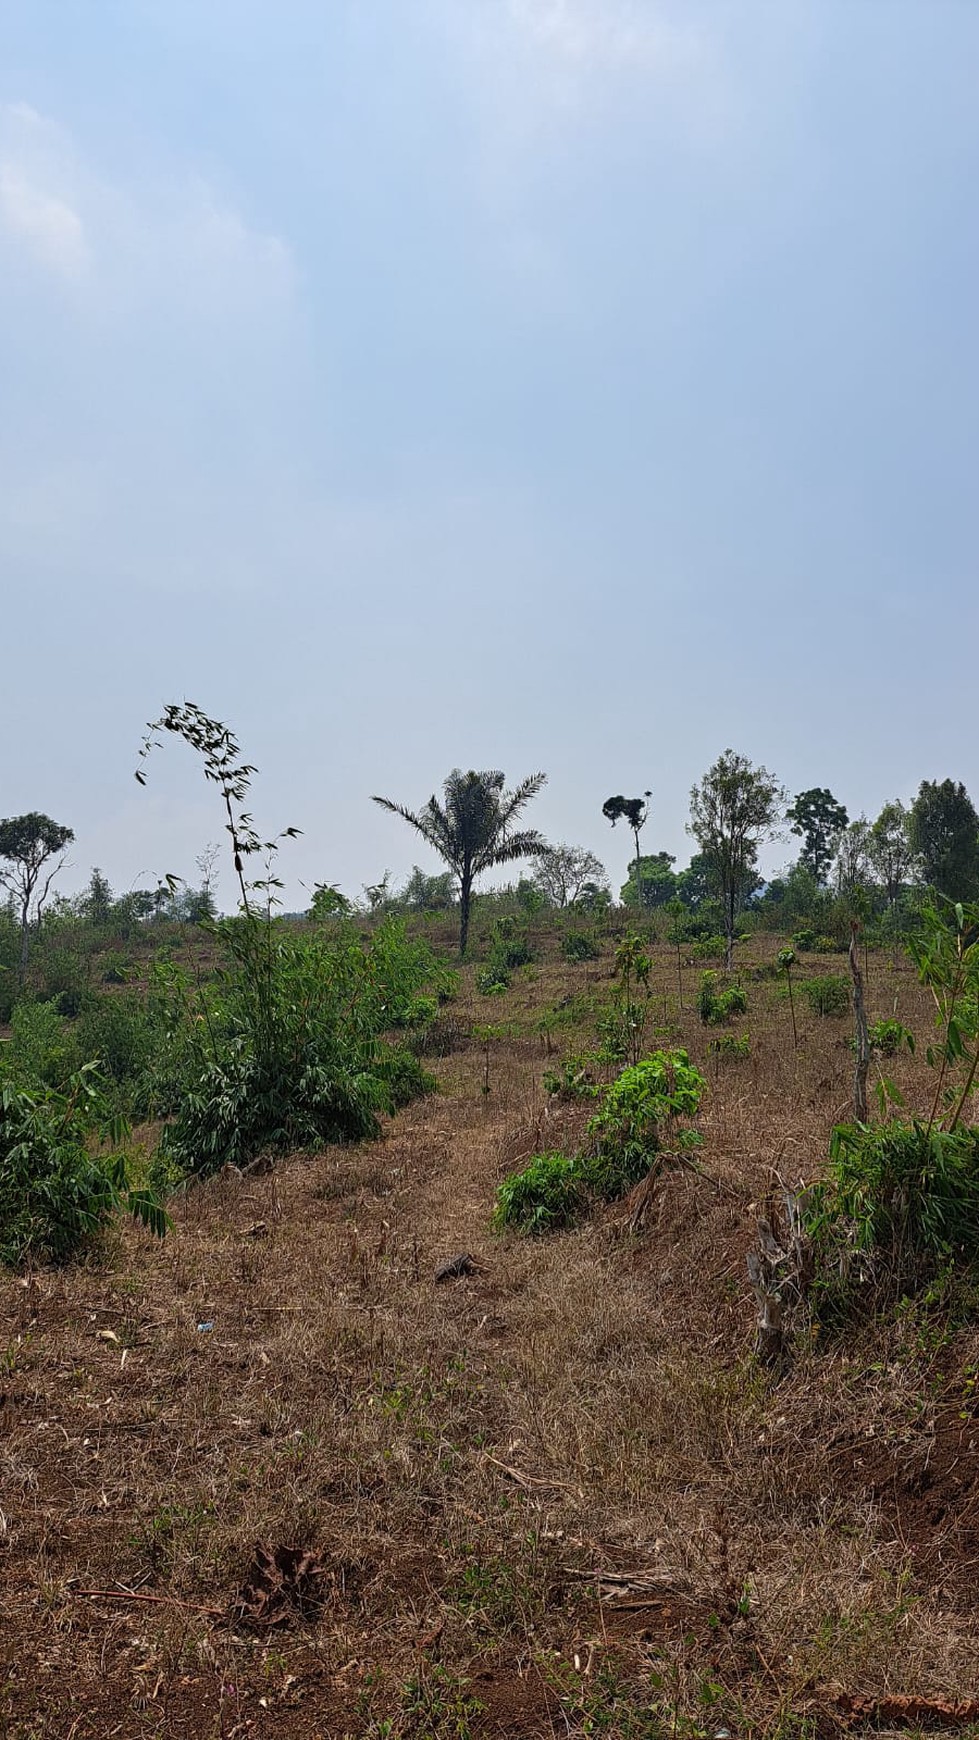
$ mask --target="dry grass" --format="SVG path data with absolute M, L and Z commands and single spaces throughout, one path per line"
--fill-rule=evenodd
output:
M 831 1689 L 965 1694 L 978 1677 L 973 1588 L 979 1537 L 973 1467 L 979 1428 L 963 1404 L 962 1367 L 979 1354 L 974 1335 L 928 1336 L 918 1321 L 868 1334 L 859 1346 L 802 1355 L 790 1377 L 774 1386 L 752 1363 L 753 1308 L 744 1265 L 760 1204 L 777 1180 L 814 1177 L 849 1091 L 848 1022 L 802 1015 L 799 1052 L 773 983 L 750 984 L 750 1060 L 714 1060 L 692 1008 L 676 1009 L 674 956 L 656 955 L 657 1019 L 681 1037 L 710 1078 L 702 1162 L 723 1189 L 683 1172 L 665 1177 L 641 1234 L 616 1207 L 575 1231 L 536 1241 L 494 1238 L 488 1224 L 496 1183 L 522 1156 L 567 1137 L 575 1115 L 548 1109 L 540 1082 L 546 1054 L 593 1040 L 587 1020 L 540 1035 L 540 1014 L 573 995 L 607 1000 L 609 962 L 560 966 L 552 938 L 549 961 L 496 1000 L 464 992 L 453 1017 L 507 1029 L 487 1044 L 470 1038 L 437 1063 L 443 1093 L 401 1115 L 377 1145 L 292 1159 L 254 1182 L 217 1181 L 176 1204 L 174 1233 L 161 1249 L 128 1228 L 91 1267 L 3 1281 L 4 1336 L 0 1337 L 0 1734 L 12 1740 L 127 1737 L 555 1736 L 797 1732 L 832 1705 Z M 315 1548 L 323 1571 L 321 1606 L 263 1631 L 226 1616 L 259 1541 Z M 923 1033 L 931 1016 L 911 972 L 871 959 L 872 1014 L 895 1013 Z M 478 1259 L 474 1275 L 434 1287 L 435 1264 L 463 1248 Z M 924 1064 L 908 1059 L 893 1066 L 913 1104 L 925 1097 Z M 597 1572 L 631 1578 L 598 1599 Z

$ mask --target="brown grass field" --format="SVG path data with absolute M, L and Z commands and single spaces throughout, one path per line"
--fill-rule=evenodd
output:
M 459 1041 L 434 1064 L 442 1091 L 392 1120 L 380 1143 L 286 1159 L 267 1172 L 197 1187 L 175 1202 L 173 1231 L 162 1246 L 127 1226 L 87 1266 L 0 1280 L 0 1736 L 7 1740 L 265 1739 L 569 1737 L 779 1736 L 881 1727 L 956 1726 L 957 1714 L 900 1699 L 961 1700 L 979 1693 L 976 1590 L 979 1568 L 978 1333 L 916 1310 L 826 1349 L 804 1338 L 790 1375 L 776 1382 L 752 1360 L 755 1310 L 745 1265 L 763 1202 L 780 1184 L 815 1178 L 851 1091 L 850 1018 L 818 1019 L 800 1008 L 800 1050 L 793 1052 L 788 1009 L 772 982 L 749 983 L 751 1058 L 715 1060 L 692 1005 L 699 973 L 689 970 L 679 1013 L 674 952 L 656 948 L 654 1014 L 708 1075 L 701 1177 L 688 1170 L 664 1174 L 639 1224 L 627 1200 L 575 1230 L 535 1240 L 493 1234 L 489 1222 L 496 1184 L 526 1156 L 571 1139 L 580 1114 L 548 1104 L 541 1082 L 546 1052 L 594 1044 L 594 1015 L 560 1025 L 562 998 L 611 995 L 611 959 L 570 967 L 550 936 L 543 959 L 499 999 L 476 996 L 470 968 L 449 1014 Z M 870 956 L 870 1017 L 896 1013 L 923 1036 L 932 1013 L 909 965 Z M 889 1066 L 915 1107 L 927 1105 L 929 1070 L 918 1054 Z M 461 1250 L 476 1258 L 476 1272 L 435 1286 L 435 1266 Z M 485 1047 L 471 1029 L 488 1021 L 506 1029 Z M 744 946 L 756 963 L 778 947 L 767 937 Z M 548 1042 L 539 1029 L 543 1010 L 559 1011 Z M 804 970 L 845 971 L 839 956 Z

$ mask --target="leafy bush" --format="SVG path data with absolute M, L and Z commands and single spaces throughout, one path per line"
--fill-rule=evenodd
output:
M 476 987 L 484 995 L 498 995 L 510 987 L 512 970 L 533 963 L 536 957 L 525 932 L 511 916 L 504 916 L 497 919 L 493 927 L 491 946 L 485 966 L 476 973 Z
M 83 1005 L 91 984 L 91 963 L 76 949 L 55 943 L 50 946 L 43 946 L 36 954 L 34 976 L 43 999 L 56 1001 L 60 1013 L 69 1018 L 76 1017 Z
M 165 1044 L 155 1006 L 133 991 L 99 997 L 85 1006 L 75 1025 L 74 1036 L 79 1053 L 87 1060 L 97 1061 L 103 1074 L 113 1085 L 117 1105 L 131 1116 L 149 1117 L 156 1108 L 154 1087 L 157 1065 Z
M 660 1052 L 625 1069 L 608 1088 L 588 1090 L 588 1098 L 599 1093 L 602 1104 L 587 1126 L 594 1143 L 588 1151 L 572 1157 L 552 1152 L 536 1156 L 524 1171 L 511 1175 L 498 1189 L 493 1221 L 498 1230 L 509 1225 L 526 1232 L 539 1233 L 576 1223 L 595 1200 L 611 1201 L 623 1195 L 646 1176 L 660 1149 L 665 1128 L 670 1128 L 675 1147 L 691 1147 L 698 1139 L 693 1131 L 675 1129 L 678 1119 L 696 1114 L 705 1082 L 683 1051 Z
M 492 1223 L 499 1230 L 510 1227 L 526 1234 L 534 1235 L 573 1225 L 587 1208 L 588 1194 L 578 1174 L 578 1161 L 557 1151 L 535 1155 L 525 1169 L 508 1177 L 498 1188 Z
M 825 934 L 819 934 L 810 927 L 805 927 L 793 933 L 792 942 L 798 952 L 819 953 L 834 953 L 843 952 L 846 945 Z
M 393 1113 L 417 1099 L 436 1093 L 439 1086 L 434 1075 L 424 1069 L 413 1052 L 404 1047 L 382 1054 L 375 1067 L 375 1075 L 385 1090 L 384 1099 L 384 1109 Z
M 626 1059 L 634 1045 L 640 1030 L 645 1024 L 642 1011 L 633 1005 L 616 1004 L 608 1008 L 596 1021 L 596 1031 L 600 1042 L 599 1059 L 606 1063 L 619 1063 Z
M 726 950 L 726 939 L 721 935 L 711 935 L 694 942 L 690 950 L 690 959 L 695 962 L 699 962 L 711 960 L 723 960 Z
M 714 1037 L 710 1040 L 708 1048 L 711 1053 L 718 1056 L 736 1059 L 744 1059 L 750 1055 L 750 1038 L 748 1034 L 725 1034 Z
M 914 1037 L 897 1018 L 882 1018 L 869 1027 L 869 1038 L 872 1048 L 884 1056 L 895 1056 L 905 1044 L 910 1051 L 914 1051 Z
M 114 953 L 106 956 L 102 964 L 102 977 L 103 983 L 114 985 L 123 985 L 129 982 L 135 975 L 135 969 L 131 961 L 126 955 L 119 953 Z
M 595 1156 L 601 1163 L 590 1179 L 618 1179 L 626 1190 L 643 1176 L 662 1144 L 664 1126 L 671 1130 L 677 1146 L 689 1146 L 698 1140 L 694 1132 L 675 1130 L 679 1118 L 696 1116 L 706 1083 L 683 1049 L 659 1051 L 635 1065 L 627 1067 L 604 1092 L 601 1107 L 588 1124 L 589 1133 L 596 1137 Z M 605 1175 L 602 1164 L 613 1169 Z M 604 1184 L 598 1193 L 607 1194 Z
M 587 1057 L 573 1055 L 566 1058 L 557 1070 L 553 1068 L 544 1071 L 543 1084 L 546 1092 L 555 1097 L 568 1100 L 594 1099 L 602 1090 L 595 1084 L 591 1071 L 591 1063 Z
M 161 1237 L 168 1222 L 155 1193 L 133 1187 L 125 1155 L 118 1151 L 102 1157 L 92 1149 L 96 1142 L 109 1141 L 117 1147 L 126 1137 L 125 1125 L 109 1116 L 94 1066 L 86 1065 L 66 1082 L 64 1091 L 38 1085 L 33 1091 L 7 1083 L 0 1088 L 0 1261 L 11 1266 L 27 1260 L 66 1261 L 107 1225 L 118 1211 L 126 1209 Z
M 229 1162 L 242 1165 L 257 1154 L 376 1136 L 379 1118 L 414 1081 L 420 1091 L 429 1091 L 430 1080 L 414 1061 L 395 1064 L 382 1036 L 403 1017 L 438 967 L 426 946 L 406 939 L 402 922 L 389 918 L 365 943 L 347 926 L 298 934 L 250 915 L 220 923 L 215 934 L 225 962 L 213 984 L 192 988 L 176 973 L 169 980 L 169 1024 L 176 1036 L 175 1118 L 162 1137 L 161 1155 L 177 1172 L 207 1175 Z
M 12 1038 L 0 1049 L 0 1065 L 4 1078 L 24 1087 L 48 1086 L 59 1087 L 77 1070 L 82 1060 L 72 1030 L 61 1016 L 55 1003 L 49 1002 L 21 1002 L 13 1009 L 11 1017 Z
M 509 971 L 505 968 L 488 966 L 477 971 L 475 981 L 477 990 L 483 995 L 497 995 L 502 994 L 510 988 L 511 978 Z
M 585 931 L 569 931 L 564 934 L 561 944 L 562 954 L 566 960 L 577 963 L 599 958 L 601 952 L 599 944 L 592 933 Z
M 818 1016 L 840 1016 L 848 1011 L 850 1004 L 850 988 L 848 980 L 843 975 L 822 975 L 803 981 L 800 987 L 812 1010 Z
M 806 1211 L 807 1227 L 819 1261 L 818 1291 L 837 1308 L 850 1302 L 859 1283 L 873 1281 L 892 1291 L 920 1289 L 950 1263 L 973 1265 L 979 1260 L 979 1129 L 961 1125 L 950 1131 L 918 1123 L 891 1123 L 875 1126 L 852 1124 L 836 1127 L 831 1138 L 829 1175 L 810 1191 Z
M 742 986 L 735 984 L 722 990 L 718 990 L 719 978 L 716 972 L 705 972 L 702 976 L 698 997 L 698 1012 L 704 1025 L 723 1025 L 739 1014 L 746 1013 L 748 1006 L 747 995 Z

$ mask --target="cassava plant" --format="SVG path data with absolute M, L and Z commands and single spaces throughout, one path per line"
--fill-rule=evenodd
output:
M 651 961 L 641 937 L 631 933 L 620 942 L 615 955 L 617 982 L 615 998 L 600 1025 L 605 1053 L 611 1059 L 624 1059 L 634 1065 L 641 1059 L 651 997 L 650 984 Z

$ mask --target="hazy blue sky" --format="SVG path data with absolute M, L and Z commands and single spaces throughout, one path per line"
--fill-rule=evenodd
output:
M 76 828 L 71 887 L 98 862 L 118 887 L 193 868 L 220 819 L 189 752 L 168 745 L 143 792 L 131 777 L 144 722 L 184 696 L 233 723 L 260 771 L 254 806 L 262 829 L 304 828 L 283 858 L 292 905 L 316 879 L 359 884 L 432 858 L 369 794 L 422 803 L 455 764 L 551 776 L 529 818 L 552 836 L 592 845 L 620 881 L 630 842 L 599 813 L 608 793 L 654 790 L 648 845 L 687 855 L 688 787 L 727 744 L 768 765 L 791 790 L 828 783 L 854 814 L 948 774 L 979 790 L 976 666 L 979 625 L 979 7 L 974 0 L 729 0 L 98 0 L 4 0 L 0 12 L 0 509 L 5 695 L 0 815 L 39 807 Z

